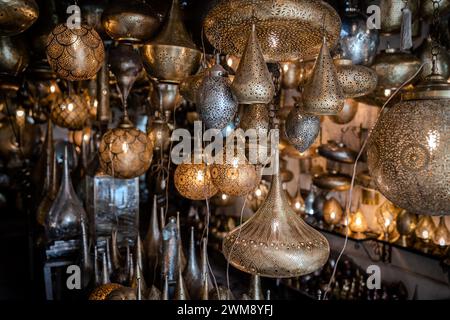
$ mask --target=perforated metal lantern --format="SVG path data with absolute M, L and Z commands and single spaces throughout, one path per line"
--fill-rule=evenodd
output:
M 124 118 L 119 126 L 106 132 L 103 136 L 100 143 L 99 152 L 100 164 L 103 171 L 110 176 L 123 179 L 129 179 L 137 177 L 146 172 L 150 166 L 153 154 L 153 146 L 149 137 L 143 132 L 135 128 L 127 118 Z
M 323 266 L 329 255 L 329 245 L 327 239 L 301 219 L 290 206 L 285 193 L 282 189 L 281 181 L 277 172 L 273 177 L 269 193 L 263 204 L 253 216 L 243 224 L 226 235 L 223 242 L 223 254 L 230 264 L 242 271 L 249 273 L 267 277 L 280 278 L 287 278 L 299 276 L 313 272 Z
M 215 128 L 221 130 L 227 126 L 232 121 L 238 110 L 238 102 L 231 90 L 231 84 L 229 79 L 225 75 L 225 71 L 221 66 L 216 64 L 213 68 L 211 68 L 208 75 L 204 77 L 197 94 L 197 112 L 207 128 Z
M 184 197 L 193 200 L 203 200 L 211 197 L 216 194 L 218 190 L 213 183 L 211 177 L 209 167 L 204 163 L 194 164 L 196 163 L 179 164 L 175 170 L 174 179 L 174 183 L 177 190 Z
M 324 39 L 320 53 L 315 63 L 311 77 L 305 86 L 303 94 L 304 110 L 305 113 L 317 115 L 335 115 L 343 108 L 344 100 L 344 95 L 338 79 L 336 70 L 325 39 Z
M 358 110 L 358 102 L 352 99 L 346 99 L 344 103 L 344 107 L 343 108 L 338 114 L 333 116 L 329 116 L 330 120 L 337 124 L 346 124 L 352 121 L 354 118 Z
M 411 12 L 412 23 L 415 23 L 415 20 L 419 17 L 419 0 L 410 0 L 406 1 L 402 0 L 381 0 L 379 5 L 380 7 L 380 18 L 381 32 L 384 34 L 395 34 L 400 32 L 401 28 L 402 21 L 403 15 L 403 10 L 407 5 Z M 433 2 L 432 0 L 430 1 L 424 1 L 427 2 Z M 421 11 L 420 15 L 422 15 Z
M 252 24 L 256 24 L 256 30 L 263 54 L 266 61 L 285 61 L 316 56 L 320 49 L 323 36 L 327 36 L 330 46 L 334 47 L 339 37 L 340 21 L 338 14 L 332 7 L 323 1 L 311 0 L 298 1 L 294 0 L 232 0 L 221 2 L 209 11 L 204 21 L 205 34 L 210 43 L 220 51 L 237 56 L 241 56 L 250 32 Z
M 195 46 L 183 24 L 180 10 L 178 0 L 172 0 L 172 5 L 169 14 L 162 30 L 153 40 L 143 46 L 141 53 L 144 61 L 146 70 L 150 77 L 158 79 L 160 81 L 174 83 L 179 83 L 185 78 L 195 73 L 199 68 L 202 54 Z
M 427 79 L 417 86 L 413 91 L 403 94 L 402 101 L 396 104 L 383 113 L 371 135 L 367 150 L 369 170 L 379 191 L 394 204 L 413 213 L 428 215 L 448 215 L 450 206 L 450 172 L 447 168 L 449 163 L 450 133 L 450 86 L 440 75 L 430 75 Z
M 105 53 L 103 43 L 100 37 L 93 27 L 82 24 L 79 28 L 69 29 L 65 23 L 56 26 L 52 31 L 47 40 L 46 51 L 48 61 L 51 67 L 57 74 L 60 78 L 72 81 L 88 80 L 95 76 L 103 64 Z
M 375 71 L 371 68 L 360 65 L 354 65 L 351 60 L 345 59 L 336 59 L 334 61 L 336 68 L 339 83 L 342 89 L 345 98 L 352 98 L 366 95 L 371 93 L 377 88 L 378 77 Z
M 53 123 L 61 127 L 66 128 L 72 130 L 81 130 L 85 125 L 89 117 L 89 110 L 88 106 L 83 98 L 80 95 L 72 94 L 67 97 L 60 103 L 55 103 L 52 107 L 50 116 Z
M 264 60 L 256 35 L 254 24 L 253 26 L 249 38 L 234 77 L 231 88 L 239 103 L 244 104 L 259 104 L 269 103 L 272 99 L 275 93 L 275 87 L 272 81 L 272 77 Z
M 319 133 L 320 129 L 320 121 L 319 117 L 311 115 L 307 115 L 303 112 L 301 107 L 297 106 L 289 113 L 286 121 L 285 126 L 286 135 L 290 143 L 300 152 L 304 152 L 313 144 L 317 137 Z
M 18 34 L 24 31 L 30 27 L 37 19 L 39 15 L 39 7 L 37 3 L 33 0 L 0 0 L 0 36 L 13 36 Z

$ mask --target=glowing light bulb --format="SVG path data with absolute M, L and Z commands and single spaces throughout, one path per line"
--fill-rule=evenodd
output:
M 51 93 L 55 93 L 56 89 L 55 85 L 52 84 L 50 87 L 50 91 Z
M 422 233 L 422 238 L 424 239 L 428 239 L 429 234 L 427 230 L 424 230 Z
M 202 182 L 204 178 L 204 174 L 203 171 L 198 171 L 197 174 L 197 180 L 201 182 L 201 180 Z
M 391 94 L 391 89 L 385 89 L 384 92 L 385 97 L 389 97 Z
M 125 142 L 123 142 L 122 147 L 123 152 L 126 153 L 128 152 L 129 147 L 127 143 Z
M 225 200 L 229 197 L 225 194 L 222 194 L 221 196 L 222 200 Z
M 439 241 L 439 245 L 441 246 L 445 246 L 445 239 L 444 238 L 440 238 Z
M 98 104 L 98 102 L 96 98 L 93 103 L 93 107 L 96 108 L 97 108 Z
M 71 111 L 72 111 L 74 107 L 73 103 L 69 103 L 67 106 L 68 110 Z
M 227 65 L 230 67 L 232 67 L 233 63 L 233 60 L 230 56 L 227 60 Z
M 17 117 L 24 117 L 25 115 L 25 111 L 22 109 L 18 109 L 16 112 Z
M 297 201 L 294 205 L 296 209 L 300 209 L 301 207 L 301 203 Z
M 283 71 L 286 72 L 290 69 L 289 68 L 288 64 L 284 64 L 283 67 Z
M 258 197 L 260 197 L 262 195 L 262 191 L 260 189 L 256 189 L 255 191 L 255 195 Z
M 334 211 L 330 213 L 330 217 L 333 221 L 336 217 L 336 214 Z
M 90 137 L 89 138 L 89 134 L 85 133 L 83 136 L 83 140 L 86 142 L 88 142 Z
M 360 217 L 358 217 L 360 216 L 356 217 L 355 222 L 355 224 L 359 226 L 362 225 L 362 221 Z
M 392 221 L 388 218 L 386 218 L 385 221 L 384 225 L 386 228 L 390 226 L 391 222 Z

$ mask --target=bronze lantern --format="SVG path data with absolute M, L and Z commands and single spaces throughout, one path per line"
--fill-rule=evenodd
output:
M 39 8 L 37 3 L 33 0 L 0 0 L 0 36 L 13 36 L 18 34 L 24 31 L 30 27 L 37 19 L 39 14 Z

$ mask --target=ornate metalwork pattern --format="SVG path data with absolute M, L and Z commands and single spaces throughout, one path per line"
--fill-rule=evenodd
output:
M 287 61 L 302 58 L 314 57 L 318 54 L 324 35 L 328 40 L 330 46 L 334 47 L 339 37 L 340 19 L 336 11 L 323 1 L 311 0 L 300 1 L 296 0 L 232 0 L 221 2 L 210 11 L 204 21 L 204 28 L 207 38 L 212 45 L 220 51 L 237 56 L 241 55 L 253 24 L 255 24 L 259 42 L 266 61 Z
M 229 233 L 224 239 L 223 246 L 223 252 L 226 259 L 235 267 L 245 272 L 267 277 L 282 278 L 299 276 L 310 273 L 322 267 L 329 257 L 329 245 L 327 240 L 324 236 L 304 222 L 292 209 L 289 204 L 285 193 L 282 189 L 278 173 L 273 178 L 269 194 L 264 203 L 252 217 L 243 224 Z
M 92 291 L 89 297 L 89 300 L 106 300 L 109 294 L 113 291 L 117 289 L 122 288 L 122 285 L 115 283 L 108 283 L 99 286 Z
M 82 130 L 86 122 L 89 117 L 89 109 L 85 101 L 78 95 L 70 95 L 64 99 L 61 103 L 57 103 L 53 105 L 51 112 L 51 118 L 52 122 L 61 127 L 66 128 L 72 130 Z
M 192 103 L 196 103 L 196 101 L 197 93 L 206 74 L 207 70 L 203 69 L 202 69 L 194 75 L 188 77 L 183 80 L 180 84 L 179 89 L 180 93 L 187 101 Z
M 337 59 L 335 62 L 337 73 L 339 83 L 343 91 L 345 98 L 352 98 L 361 96 L 369 94 L 373 92 L 377 87 L 378 77 L 375 71 L 371 68 L 359 65 L 353 65 L 351 60 Z
M 77 29 L 70 29 L 64 24 L 58 24 L 52 31 L 47 40 L 46 48 L 47 58 L 49 63 L 52 68 L 61 78 L 72 81 L 88 80 L 94 77 L 101 67 L 103 63 L 105 53 L 103 43 L 97 32 L 91 27 L 87 25 L 82 25 Z
M 34 0 L 0 0 L 0 36 L 11 36 L 16 35 L 24 31 L 30 27 L 37 19 L 39 14 L 39 8 L 37 4 Z
M 419 0 L 380 0 L 380 7 L 381 11 L 380 15 L 381 21 L 381 32 L 387 34 L 391 34 L 399 32 L 401 28 L 403 12 L 401 11 L 407 6 L 411 11 L 413 22 L 417 19 L 418 14 Z M 426 0 L 425 2 L 432 2 L 432 0 L 430 1 Z
M 244 111 L 240 121 L 240 127 L 245 131 L 249 129 L 253 129 L 257 132 L 268 132 L 270 127 L 269 120 L 270 122 L 269 115 L 269 106 L 265 104 L 252 104 L 244 106 Z
M 218 192 L 218 190 L 212 181 L 209 168 L 206 164 L 202 163 L 200 164 L 181 164 L 176 168 L 174 176 L 174 183 L 177 190 L 184 197 L 193 200 L 203 200 L 211 197 Z
M 435 100 L 416 100 L 400 102 L 382 115 L 378 124 L 373 131 L 368 149 L 368 164 L 370 172 L 380 192 L 396 205 L 413 213 L 431 215 L 440 215 L 449 214 L 450 202 L 449 190 L 450 186 L 450 155 L 448 151 L 450 147 L 450 114 L 448 109 L 449 99 Z
M 231 87 L 239 103 L 244 104 L 269 103 L 272 99 L 275 93 L 275 88 L 272 80 L 272 76 L 269 71 L 265 62 L 257 39 L 255 30 L 253 25 L 253 28 L 242 56 Z
M 343 108 L 344 100 L 344 96 L 338 80 L 337 73 L 326 42 L 324 38 L 320 53 L 315 63 L 312 75 L 311 77 L 305 86 L 303 95 L 304 107 L 304 112 L 306 113 L 318 115 L 335 115 Z
M 146 134 L 139 130 L 133 127 L 120 127 L 112 129 L 105 133 L 101 140 L 99 149 L 100 161 L 100 165 L 105 173 L 116 178 L 127 179 L 138 177 L 147 171 L 151 164 L 153 152 L 153 147 L 152 143 Z
M 225 72 L 221 66 L 215 65 L 210 71 L 209 75 L 205 77 L 199 89 L 197 99 L 197 111 L 207 128 L 216 128 L 220 130 L 224 128 L 232 121 L 238 110 L 238 103 L 230 88 L 231 83 L 229 79 L 223 76 Z
M 314 142 L 319 134 L 320 128 L 320 121 L 319 117 L 311 115 L 305 115 L 300 107 L 295 107 L 289 114 L 286 121 L 285 126 L 286 135 L 289 141 L 299 152 L 303 152 L 307 150 Z

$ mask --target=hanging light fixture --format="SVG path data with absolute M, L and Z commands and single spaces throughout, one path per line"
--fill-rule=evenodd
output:
M 184 197 L 193 200 L 204 200 L 209 198 L 216 194 L 218 191 L 217 187 L 213 183 L 208 165 L 203 162 L 198 164 L 192 163 L 184 163 L 177 166 L 174 175 L 174 183 L 177 190 Z
M 192 103 L 196 103 L 196 101 L 197 93 L 202 83 L 203 79 L 207 74 L 207 68 L 202 67 L 195 75 L 192 75 L 185 78 L 180 84 L 179 90 L 181 95 L 189 102 Z
M 400 33 L 404 14 L 403 12 L 406 7 L 409 9 L 411 16 L 411 23 L 415 24 L 418 17 L 419 9 L 419 0 L 381 0 L 379 5 L 380 9 L 380 21 L 381 33 L 389 35 Z
M 103 170 L 106 174 L 116 178 L 127 179 L 135 178 L 146 172 L 150 166 L 153 154 L 153 147 L 152 143 L 146 134 L 133 126 L 126 113 L 118 127 L 107 131 L 102 137 L 99 148 L 100 164 Z
M 375 71 L 371 68 L 360 65 L 353 65 L 351 60 L 347 59 L 343 59 L 339 58 L 334 60 L 337 72 L 338 80 L 343 92 L 345 98 L 352 98 L 366 95 L 372 93 L 376 89 L 377 85 L 378 77 Z
M 352 99 L 345 99 L 344 105 L 342 110 L 337 114 L 332 116 L 329 116 L 329 119 L 333 122 L 337 124 L 346 124 L 352 121 L 354 118 L 358 110 L 358 103 L 356 100 Z
M 313 57 L 318 53 L 323 36 L 327 36 L 330 46 L 334 47 L 339 37 L 340 23 L 339 15 L 332 7 L 323 1 L 311 0 L 298 1 L 294 0 L 282 0 L 278 1 L 266 0 L 231 0 L 220 2 L 210 10 L 204 20 L 205 35 L 211 44 L 220 51 L 237 56 L 241 56 L 252 25 L 256 22 L 259 43 L 266 61 L 287 61 L 300 58 Z
M 343 109 L 344 101 L 344 95 L 338 79 L 335 67 L 329 51 L 328 46 L 324 37 L 322 46 L 318 57 L 315 63 L 312 75 L 308 82 L 305 85 L 303 94 L 304 110 L 307 113 L 317 115 L 334 115 Z
M 166 21 L 161 32 L 151 41 L 143 46 L 141 53 L 144 61 L 146 70 L 150 77 L 156 78 L 159 81 L 173 83 L 179 83 L 188 76 L 194 74 L 199 68 L 202 54 L 196 47 L 183 24 L 178 0 L 172 0 L 171 8 Z
M 256 103 L 266 104 L 271 101 L 275 93 L 275 88 L 272 81 L 272 77 L 265 62 L 257 39 L 255 25 L 252 25 L 252 30 L 243 53 L 233 81 L 231 86 L 232 90 L 240 104 L 258 104 Z
M 39 15 L 39 7 L 35 0 L 0 0 L 0 36 L 13 36 L 18 34 L 28 29 L 37 19 Z
M 198 91 L 197 98 L 197 112 L 207 128 L 215 128 L 221 130 L 227 126 L 232 121 L 238 110 L 238 103 L 230 88 L 231 82 L 226 76 L 225 71 L 218 63 L 209 70 L 209 73 L 203 80 Z
M 339 224 L 341 220 L 343 215 L 343 211 L 342 207 L 339 202 L 335 197 L 331 197 L 325 201 L 323 208 L 323 215 L 324 221 L 328 224 L 332 226 Z
M 70 29 L 65 23 L 56 26 L 52 31 L 48 37 L 46 47 L 46 52 L 48 61 L 52 69 L 60 78 L 71 81 L 87 80 L 93 78 L 97 73 L 103 64 L 105 53 L 103 43 L 97 32 L 90 26 L 81 24 L 79 28 Z
M 278 278 L 294 277 L 310 273 L 322 267 L 328 258 L 329 254 L 329 244 L 325 237 L 307 224 L 291 209 L 286 196 L 282 189 L 279 173 L 278 155 L 276 153 L 275 174 L 272 178 L 271 187 L 268 196 L 263 204 L 251 218 L 225 236 L 223 243 L 223 254 L 231 265 L 245 272 L 262 276 Z
M 300 152 L 305 152 L 313 144 L 317 137 L 320 131 L 320 121 L 319 117 L 312 115 L 305 114 L 304 108 L 300 104 L 296 104 L 289 114 L 286 120 L 285 126 L 285 132 L 288 139 L 291 144 Z
M 432 71 L 432 66 L 433 54 L 432 56 L 433 42 L 431 36 L 427 37 L 419 48 L 417 54 L 421 61 L 424 66 L 421 73 L 421 80 L 425 79 Z M 446 79 L 450 77 L 450 55 L 447 51 L 445 47 L 439 44 L 438 46 L 439 52 L 436 57 L 436 61 L 437 69 L 442 76 Z
M 59 103 L 55 103 L 52 107 L 50 116 L 53 123 L 61 127 L 66 128 L 70 130 L 81 130 L 84 126 L 89 117 L 89 109 L 87 105 L 85 100 L 79 95 L 71 93 L 69 88 L 69 94 L 63 101 Z
M 154 151 L 158 151 L 162 150 L 163 152 L 167 152 L 170 146 L 171 132 L 170 128 L 167 122 L 158 114 L 155 118 L 149 121 L 147 130 L 149 139 L 152 143 Z
M 259 183 L 259 184 L 252 192 L 247 195 L 247 200 L 252 211 L 255 212 L 258 210 L 265 200 L 268 194 L 269 190 L 269 186 L 270 186 L 268 182 L 262 179 Z
M 450 232 L 447 227 L 445 221 L 445 217 L 441 215 L 439 222 L 439 224 L 435 230 L 433 236 L 433 242 L 437 245 L 441 247 L 448 246 L 450 245 Z

